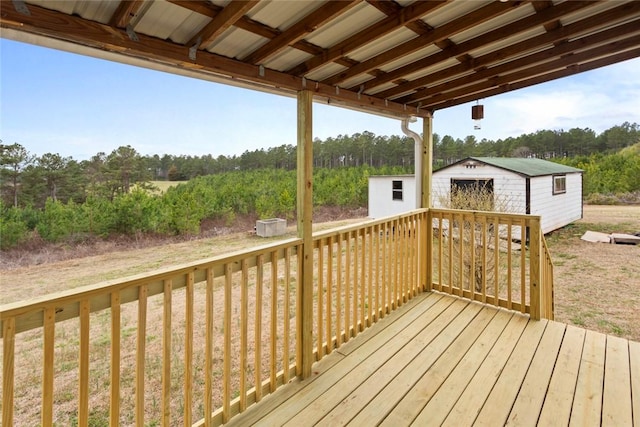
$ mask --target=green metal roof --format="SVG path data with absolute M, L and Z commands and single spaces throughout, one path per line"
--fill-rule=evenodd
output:
M 541 159 L 533 158 L 516 158 L 494 157 L 471 157 L 457 163 L 462 163 L 469 160 L 473 160 L 503 169 L 511 171 L 522 175 L 531 177 L 558 174 L 575 173 L 584 172 L 580 169 Z

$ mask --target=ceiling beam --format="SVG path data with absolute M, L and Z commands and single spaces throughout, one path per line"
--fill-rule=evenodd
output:
M 225 80 L 238 85 L 242 83 L 259 88 L 292 95 L 301 90 L 308 89 L 312 90 L 317 100 L 383 115 L 398 117 L 413 115 L 425 118 L 430 112 L 407 106 L 323 84 L 262 67 L 203 51 L 198 53 L 195 60 L 189 59 L 189 47 L 169 41 L 139 34 L 138 41 L 131 40 L 125 31 L 94 21 L 89 21 L 74 15 L 69 15 L 30 4 L 30 15 L 24 15 L 11 8 L 3 8 L 0 18 L 0 27 L 56 39 L 91 48 L 149 61 L 151 69 L 153 62 L 203 75 Z
M 472 74 L 429 87 L 400 99 L 400 103 L 409 103 L 422 101 L 434 94 L 443 94 L 455 89 L 461 88 L 486 79 L 492 79 L 515 70 L 530 69 L 537 71 L 546 66 L 544 63 L 551 64 L 547 61 L 564 60 L 574 60 L 580 55 L 569 55 L 575 52 L 579 52 L 632 34 L 640 32 L 640 19 L 592 35 L 557 45 L 536 53 L 492 67 L 479 70 Z M 573 63 L 564 65 L 572 65 Z
M 407 98 L 407 104 L 417 103 L 429 106 L 440 104 L 448 100 L 471 95 L 496 87 L 514 84 L 521 80 L 525 80 L 546 73 L 551 73 L 560 69 L 575 67 L 580 67 L 582 63 L 588 62 L 600 58 L 604 58 L 628 51 L 637 46 L 640 42 L 640 35 L 637 35 L 613 42 L 577 53 L 564 56 L 549 62 L 521 70 L 502 75 L 498 75 L 473 84 L 468 85 L 462 88 L 458 86 L 454 89 L 446 92 L 440 92 L 419 101 Z M 406 99 L 401 99 L 397 101 L 402 103 Z
M 138 12 L 143 5 L 145 0 L 125 0 L 120 2 L 110 21 L 110 25 L 120 28 L 125 28 L 130 23 L 132 19 Z
M 272 39 L 267 43 L 243 59 L 244 62 L 253 63 L 259 63 L 276 54 L 291 44 L 296 42 L 308 34 L 314 31 L 318 27 L 331 20 L 340 14 L 351 8 L 362 0 L 331 0 Z
M 635 48 L 623 52 L 563 69 L 539 75 L 513 83 L 503 85 L 493 88 L 457 98 L 423 106 L 422 108 L 434 111 L 459 105 L 479 99 L 486 98 L 540 84 L 554 80 L 593 70 L 621 62 L 640 57 L 640 48 Z
M 362 86 L 365 92 L 388 82 L 399 79 L 406 75 L 411 74 L 449 59 L 453 57 L 462 55 L 495 42 L 556 20 L 563 16 L 597 4 L 592 1 L 572 1 L 561 3 L 555 7 L 547 9 L 532 16 L 525 17 L 496 29 L 488 33 L 471 39 L 457 45 L 453 45 L 439 52 L 365 82 Z M 396 95 L 426 85 L 432 81 L 420 78 L 400 85 L 386 91 L 380 96 L 384 98 L 391 98 Z
M 221 34 L 236 23 L 247 12 L 257 4 L 259 0 L 246 0 L 242 1 L 232 1 L 212 19 L 212 21 L 199 31 L 188 43 L 189 47 L 199 42 L 200 49 L 204 49 L 214 41 Z
M 426 34 L 419 36 L 392 49 L 365 61 L 344 71 L 322 81 L 330 85 L 336 85 L 348 79 L 376 68 L 422 49 L 431 44 L 443 41 L 453 35 L 459 33 L 472 27 L 521 6 L 521 2 L 505 2 L 497 1 L 489 4 L 468 14 L 434 29 L 434 30 Z
M 287 73 L 299 76 L 302 76 L 326 64 L 336 60 L 374 40 L 383 36 L 404 26 L 408 23 L 416 20 L 430 12 L 446 4 L 446 0 L 436 0 L 438 1 L 419 2 L 402 9 L 399 14 L 388 17 L 370 26 L 320 53 L 312 58 L 288 70 Z
M 235 26 L 249 32 L 271 40 L 281 34 L 279 30 L 266 25 L 252 19 L 246 16 L 242 16 L 235 24 Z M 166 0 L 171 3 L 192 11 L 209 17 L 214 18 L 221 12 L 223 8 L 209 2 L 196 1 L 192 0 Z M 322 48 L 304 40 L 300 40 L 290 45 L 301 51 L 314 55 L 318 55 L 324 52 Z M 346 59 L 336 61 L 347 68 L 354 64 Z

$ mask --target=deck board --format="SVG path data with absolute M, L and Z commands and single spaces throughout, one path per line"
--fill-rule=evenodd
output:
M 394 426 L 471 425 L 640 425 L 640 344 L 552 321 L 535 321 L 524 315 L 437 293 L 426 293 L 415 298 L 314 365 L 312 377 L 303 381 L 296 379 L 232 419 L 227 425 L 299 426 L 370 425 Z

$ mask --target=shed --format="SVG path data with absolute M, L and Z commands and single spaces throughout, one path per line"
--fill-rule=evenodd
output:
M 525 214 L 541 215 L 541 229 L 545 234 L 582 218 L 582 170 L 545 160 L 533 158 L 516 158 L 470 157 L 433 172 L 432 190 L 434 207 L 450 207 L 451 193 L 452 188 L 483 188 L 487 191 L 493 193 L 493 210 Z
M 450 208 L 451 188 L 481 188 L 493 194 L 493 209 L 506 212 L 538 215 L 542 215 L 542 231 L 547 233 L 582 218 L 582 170 L 545 160 L 532 158 L 512 158 L 470 157 L 433 172 L 432 191 L 432 206 L 438 208 Z M 369 180 L 369 194 L 368 211 L 370 217 L 377 218 L 402 213 L 416 208 L 415 179 L 413 175 L 371 176 Z
M 372 218 L 379 218 L 406 212 L 416 208 L 416 188 L 414 175 L 379 175 L 369 177 L 368 186 L 368 215 Z

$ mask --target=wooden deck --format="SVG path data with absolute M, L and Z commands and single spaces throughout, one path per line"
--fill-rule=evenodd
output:
M 506 425 L 577 426 L 596 425 L 619 426 L 640 426 L 640 343 L 546 320 L 534 321 L 527 316 L 436 293 L 426 293 L 418 297 L 313 366 L 313 376 L 305 381 L 295 380 L 233 419 L 227 425 L 301 426 L 320 425 L 329 426 L 349 424 L 355 426 Z

